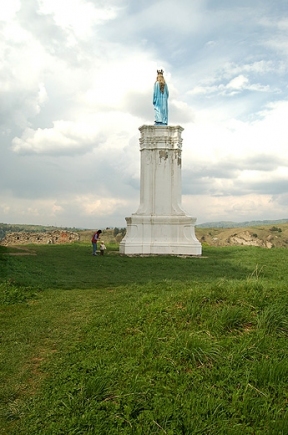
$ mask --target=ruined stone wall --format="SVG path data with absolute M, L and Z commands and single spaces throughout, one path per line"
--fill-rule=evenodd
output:
M 80 240 L 80 237 L 78 233 L 68 231 L 57 230 L 48 232 L 35 233 L 29 232 L 15 232 L 6 234 L 5 238 L 0 242 L 1 245 L 6 246 L 16 245 L 35 244 L 62 244 L 74 242 Z

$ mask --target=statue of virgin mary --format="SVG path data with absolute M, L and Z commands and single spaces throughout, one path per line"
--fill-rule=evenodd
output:
M 164 72 L 161 68 L 161 70 L 157 70 L 157 77 L 156 81 L 154 85 L 153 102 L 155 114 L 155 125 L 168 125 L 168 100 L 169 94 L 168 87 L 163 76 Z

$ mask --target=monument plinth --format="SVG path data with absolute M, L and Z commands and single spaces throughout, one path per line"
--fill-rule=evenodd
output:
M 141 163 L 140 188 L 140 204 L 137 212 L 126 218 L 127 226 L 126 235 L 120 244 L 120 253 L 127 255 L 201 255 L 202 247 L 195 235 L 195 225 L 196 219 L 186 215 L 181 206 L 181 167 L 182 139 L 181 134 L 184 129 L 180 126 L 170 126 L 157 124 L 153 126 L 144 125 L 139 129 L 141 133 L 140 141 Z

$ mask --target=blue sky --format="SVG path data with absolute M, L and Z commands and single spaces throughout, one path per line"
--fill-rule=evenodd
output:
M 288 6 L 286 0 L 232 0 L 167 0 L 163 1 L 135 0 L 0 0 L 1 9 L 0 24 L 0 93 L 0 222 L 21 223 L 94 228 L 112 226 L 126 226 L 125 217 L 135 213 L 139 205 L 140 177 L 139 126 L 154 123 L 152 95 L 157 68 L 163 68 L 170 93 L 169 104 L 169 124 L 183 126 L 182 183 L 182 205 L 186 213 L 197 218 L 197 223 L 222 220 L 238 221 L 288 218 Z

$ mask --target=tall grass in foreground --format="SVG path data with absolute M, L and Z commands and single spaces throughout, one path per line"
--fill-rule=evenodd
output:
M 90 258 L 83 247 L 75 245 L 51 250 L 37 247 L 35 256 L 2 256 L 5 266 L 5 274 L 0 285 L 2 346 L 1 350 L 3 381 L 0 392 L 2 404 L 2 434 L 110 434 L 232 434 L 288 434 L 288 382 L 287 347 L 288 324 L 287 261 L 288 251 L 241 248 L 206 248 L 204 254 L 207 258 L 196 259 L 164 258 L 132 258 L 113 256 Z

